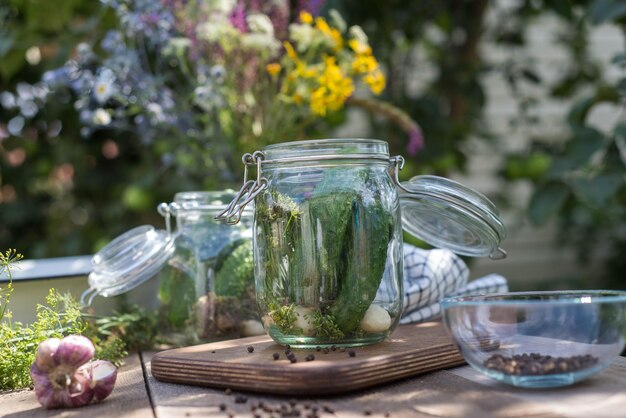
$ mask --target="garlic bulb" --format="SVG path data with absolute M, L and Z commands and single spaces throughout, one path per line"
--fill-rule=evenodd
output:
M 85 405 L 91 402 L 94 398 L 98 401 L 103 399 L 111 393 L 116 377 L 116 369 L 110 362 L 99 360 L 92 363 L 86 363 L 94 357 L 95 347 L 87 337 L 72 335 L 62 339 L 51 338 L 41 343 L 37 348 L 35 360 L 31 367 L 31 377 L 34 383 L 35 394 L 40 403 L 46 408 L 76 407 Z
M 93 391 L 90 387 L 89 377 L 85 374 L 65 365 L 60 365 L 48 373 L 39 370 L 35 362 L 31 367 L 31 377 L 34 383 L 35 393 L 38 400 L 44 407 L 49 409 L 67 407 L 76 407 L 88 404 L 93 398 Z

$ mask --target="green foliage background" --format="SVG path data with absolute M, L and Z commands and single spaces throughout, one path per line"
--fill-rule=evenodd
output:
M 111 239 L 133 226 L 147 223 L 158 224 L 162 222 L 155 209 L 158 202 L 171 200 L 176 191 L 215 187 L 215 181 L 178 176 L 176 172 L 166 170 L 159 162 L 158 149 L 148 149 L 132 136 L 101 131 L 87 140 L 80 138 L 77 114 L 68 103 L 60 102 L 45 108 L 45 118 L 49 120 L 57 118 L 63 123 L 60 135 L 46 135 L 53 127 L 38 125 L 25 130 L 25 137 L 8 139 L 0 143 L 0 189 L 4 197 L 0 203 L 0 244 L 22 248 L 27 259 L 92 253 Z M 44 0 L 11 0 L 0 8 L 3 23 L 0 27 L 0 90 L 14 91 L 20 81 L 37 82 L 45 71 L 62 66 L 80 41 L 102 35 L 116 23 L 113 16 L 102 12 L 99 1 L 65 0 L 51 2 Z M 25 61 L 26 49 L 36 44 L 42 52 L 41 64 L 33 66 Z M 103 147 L 109 139 L 114 139 L 119 149 L 119 158 L 107 159 L 103 153 Z M 23 149 L 26 158 L 23 164 L 8 164 L 7 153 Z M 6 123 L 11 116 L 0 111 L 0 121 Z
M 427 147 L 416 156 L 408 159 L 404 177 L 421 172 L 445 175 L 453 170 L 464 170 L 467 158 L 463 145 L 471 137 L 482 138 L 497 147 L 497 139 L 489 130 L 483 117 L 486 103 L 483 75 L 495 71 L 503 73 L 519 103 L 518 126 L 537 123 L 532 111 L 536 101 L 524 91 L 527 84 L 542 86 L 571 109 L 566 121 L 570 132 L 558 141 L 545 142 L 545 138 L 531 138 L 531 147 L 508 157 L 500 175 L 505 182 L 531 182 L 535 191 L 526 211 L 530 221 L 539 225 L 557 217 L 563 233 L 563 242 L 578 248 L 582 256 L 592 254 L 597 241 L 609 242 L 613 255 L 606 271 L 607 286 L 624 287 L 622 254 L 626 246 L 626 121 L 603 133 L 587 125 L 587 114 L 602 102 L 624 106 L 626 78 L 612 84 L 603 78 L 601 69 L 590 55 L 589 31 L 594 25 L 611 22 L 626 31 L 626 5 L 620 0 L 522 0 L 498 17 L 499 24 L 487 31 L 483 23 L 492 5 L 488 0 L 467 1 L 330 0 L 325 8 L 338 8 L 350 24 L 360 24 L 368 34 L 376 55 L 389 72 L 386 99 L 407 111 L 423 126 Z M 176 168 L 166 168 L 159 159 L 164 150 L 175 148 L 177 144 L 164 142 L 148 149 L 132 136 L 101 132 L 86 140 L 80 138 L 77 116 L 65 103 L 47 107 L 46 112 L 64 121 L 60 136 L 41 135 L 46 129 L 28 129 L 24 137 L 0 140 L 0 247 L 17 247 L 28 258 L 48 257 L 92 253 L 113 237 L 135 225 L 162 223 L 154 208 L 161 201 L 170 201 L 176 191 L 237 186 L 239 173 L 221 180 L 185 173 L 185 160 L 181 158 Z M 44 71 L 62 65 L 80 40 L 98 35 L 115 24 L 113 17 L 103 12 L 95 0 L 7 0 L 0 9 L 0 91 L 14 89 L 19 81 L 36 82 Z M 542 80 L 532 62 L 519 61 L 513 52 L 505 65 L 494 67 L 482 54 L 480 44 L 488 39 L 513 51 L 526 45 L 530 25 L 544 15 L 554 16 L 567 28 L 559 41 L 571 58 L 572 67 L 550 86 Z M 373 119 L 371 136 L 389 139 L 394 154 L 406 155 L 404 134 L 388 123 Z M 436 74 L 428 84 L 415 93 L 408 87 L 412 76 L 426 65 Z M 25 51 L 35 44 L 42 50 L 42 62 L 32 67 L 24 59 Z M 119 148 L 119 157 L 106 159 L 102 149 L 112 138 Z M 9 164 L 11 153 L 19 149 L 26 153 L 23 164 Z M 415 48 L 425 51 L 426 63 L 414 62 Z M 613 64 L 625 70 L 626 57 L 623 53 L 615 57 Z M 12 117 L 0 111 L 0 125 Z M 439 35 L 435 40 L 431 34 L 434 27 Z M 500 203 L 507 202 L 505 190 Z M 341 114 L 333 123 L 343 122 Z
M 560 231 L 559 244 L 576 248 L 581 265 L 596 256 L 607 257 L 608 261 L 603 271 L 598 271 L 593 283 L 594 287 L 626 288 L 623 272 L 626 266 L 623 256 L 626 242 L 626 45 L 610 60 L 619 75 L 616 80 L 608 79 L 606 68 L 602 68 L 591 50 L 590 31 L 597 25 L 612 24 L 626 35 L 626 3 L 616 0 L 594 0 L 569 2 L 522 2 L 514 12 L 514 27 L 519 27 L 518 31 L 502 31 L 503 38 L 513 49 L 518 45 L 524 45 L 529 34 L 525 28 L 549 10 L 564 27 L 557 41 L 570 57 L 571 65 L 554 83 L 548 84 L 538 77 L 531 63 L 524 67 L 513 61 L 510 67 L 520 69 L 522 78 L 547 90 L 550 98 L 557 100 L 569 107 L 563 124 L 567 127 L 561 138 L 545 138 L 535 135 L 529 138 L 530 145 L 526 150 L 509 156 L 501 172 L 504 179 L 509 182 L 525 181 L 532 183 L 534 191 L 528 203 L 526 215 L 533 224 L 541 226 L 555 219 Z M 531 110 L 536 103 L 531 96 L 523 94 L 516 85 L 516 77 L 512 74 L 509 80 L 512 91 L 520 96 L 519 104 L 520 112 L 516 122 L 533 126 L 537 121 Z M 593 127 L 588 116 L 604 104 L 619 109 L 620 117 L 613 126 Z

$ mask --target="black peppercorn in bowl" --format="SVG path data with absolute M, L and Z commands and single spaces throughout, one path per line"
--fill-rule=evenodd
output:
M 520 387 L 537 388 L 565 386 L 584 379 L 606 368 L 624 350 L 626 334 L 626 291 L 591 290 L 585 291 L 525 292 L 452 297 L 441 300 L 444 321 L 455 342 L 468 364 L 485 375 L 505 383 Z

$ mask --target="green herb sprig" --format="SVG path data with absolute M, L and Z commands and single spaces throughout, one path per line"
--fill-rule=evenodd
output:
M 3 253 L 0 252 L 0 274 L 2 274 L 6 271 L 9 281 L 9 282 L 6 288 L 0 288 L 0 321 L 2 321 L 7 311 L 7 307 L 11 296 L 14 290 L 12 282 L 12 276 L 11 269 L 16 267 L 16 263 L 24 257 L 14 249 L 10 249 Z
M 274 303 L 270 304 L 271 311 L 269 314 L 277 327 L 282 333 L 287 334 L 298 332 L 302 334 L 303 330 L 294 326 L 296 319 L 295 304 L 291 304 L 287 305 L 279 306 Z
M 314 327 L 316 331 L 316 336 L 320 337 L 324 337 L 335 340 L 340 339 L 345 337 L 345 335 L 338 326 L 333 316 L 331 315 L 323 315 L 320 311 L 316 311 L 313 315 L 313 317 L 309 320 Z

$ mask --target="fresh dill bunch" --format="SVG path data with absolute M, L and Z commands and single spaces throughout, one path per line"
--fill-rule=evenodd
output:
M 292 199 L 288 196 L 281 193 L 273 193 L 272 196 L 273 203 L 271 204 L 270 209 L 269 215 L 271 220 L 280 219 L 288 216 L 288 223 L 292 221 L 292 219 L 297 218 L 302 214 L 301 210 L 298 204 Z
M 272 303 L 270 315 L 276 326 L 284 334 L 301 334 L 305 331 L 294 325 L 297 319 L 296 304 L 291 304 L 280 306 Z M 304 318 L 308 323 L 312 325 L 314 331 L 314 335 L 318 337 L 325 337 L 331 339 L 340 339 L 345 337 L 345 335 L 338 326 L 332 315 L 325 315 L 319 311 L 315 311 L 314 313 L 305 315 Z
M 13 286 L 11 269 L 15 267 L 17 262 L 21 260 L 24 257 L 14 249 L 10 249 L 2 253 L 0 251 L 0 275 L 6 271 L 9 280 L 8 285 L 4 288 L 0 288 L 0 323 L 7 312 L 7 307 L 11 296 L 14 290 Z
M 292 304 L 280 306 L 272 303 L 270 307 L 271 311 L 269 315 L 270 315 L 275 324 L 283 334 L 291 334 L 298 331 L 303 332 L 299 328 L 293 327 L 296 320 L 295 304 Z
M 331 339 L 341 339 L 346 335 L 341 331 L 332 315 L 323 315 L 320 311 L 316 311 L 312 316 L 312 318 L 308 319 L 313 326 L 315 330 L 315 335 L 319 337 L 325 337 Z
M 90 338 L 96 349 L 94 358 L 111 361 L 116 367 L 121 366 L 125 357 L 128 355 L 125 342 L 119 336 L 111 335 L 103 339 L 96 337 L 92 337 Z
M 13 322 L 11 312 L 8 306 L 13 289 L 11 271 L 22 256 L 13 249 L 0 254 L 0 274 L 6 272 L 9 279 L 8 285 L 0 290 L 0 391 L 20 389 L 31 386 L 30 368 L 35 358 L 36 350 L 40 343 L 50 338 L 62 338 L 69 335 L 84 335 L 92 340 L 96 349 L 95 359 L 109 360 L 119 367 L 128 353 L 128 348 L 133 350 L 153 347 L 156 333 L 156 320 L 138 307 L 133 307 L 123 313 L 116 312 L 110 316 L 94 317 L 83 312 L 80 304 L 71 293 L 60 293 L 51 288 L 45 299 L 45 303 L 36 305 L 36 321 L 30 325 L 19 322 Z

